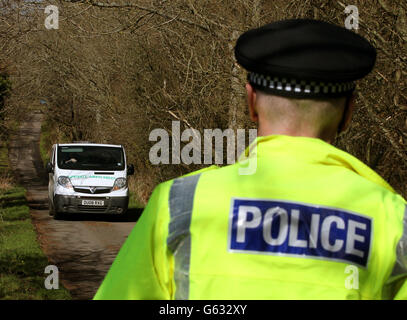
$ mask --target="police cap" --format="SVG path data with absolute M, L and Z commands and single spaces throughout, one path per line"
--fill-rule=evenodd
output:
M 372 70 L 376 59 L 376 50 L 366 39 L 347 29 L 322 21 L 307 19 L 293 19 L 275 22 L 256 29 L 250 30 L 241 35 L 237 41 L 235 48 L 235 55 L 238 63 L 249 71 L 248 80 L 255 88 L 275 95 L 298 98 L 337 97 L 346 96 L 353 92 L 355 85 L 354 81 L 362 78 Z

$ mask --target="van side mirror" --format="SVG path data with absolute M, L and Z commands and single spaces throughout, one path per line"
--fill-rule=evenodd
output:
M 131 165 L 128 165 L 127 170 L 127 174 L 128 176 L 133 175 L 135 171 L 134 169 L 134 165 L 133 164 L 129 164 Z
M 54 172 L 53 167 L 53 165 L 49 162 L 47 162 L 46 167 L 47 174 L 48 173 L 52 173 Z

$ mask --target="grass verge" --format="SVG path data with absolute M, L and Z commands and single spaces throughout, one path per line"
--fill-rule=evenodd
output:
M 32 224 L 28 206 L 26 200 L 24 187 L 15 187 L 10 176 L 11 172 L 8 162 L 7 147 L 3 143 L 0 147 L 0 300 L 63 300 L 72 299 L 69 293 L 59 282 L 59 289 L 55 290 L 47 290 L 44 285 L 44 281 L 48 275 L 44 273 L 45 267 L 50 264 L 47 258 L 42 251 L 38 243 L 36 233 Z
M 0 190 L 0 299 L 25 300 L 50 300 L 71 299 L 69 292 L 59 284 L 59 289 L 55 290 L 47 290 L 44 285 L 44 281 L 47 275 L 44 272 L 46 266 L 50 264 L 47 258 L 42 251 L 37 241 L 37 236 L 31 221 L 29 210 L 25 197 L 25 189 L 19 187 L 15 187 L 7 190 Z

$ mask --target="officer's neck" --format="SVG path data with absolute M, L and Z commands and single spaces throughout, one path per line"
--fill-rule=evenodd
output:
M 334 128 L 326 128 L 324 129 L 307 126 L 301 126 L 294 124 L 283 123 L 277 124 L 272 124 L 266 121 L 262 121 L 262 119 L 259 119 L 258 133 L 256 134 L 259 136 L 280 135 L 284 135 L 296 137 L 307 137 L 320 139 L 328 143 L 332 143 L 335 138 L 337 130 Z

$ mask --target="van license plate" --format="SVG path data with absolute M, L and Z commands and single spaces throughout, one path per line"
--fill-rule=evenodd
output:
M 104 206 L 104 201 L 100 200 L 82 200 L 82 205 L 95 206 Z

